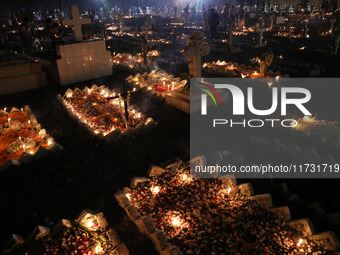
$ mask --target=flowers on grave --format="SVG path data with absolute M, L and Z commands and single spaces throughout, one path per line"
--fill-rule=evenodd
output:
M 83 255 L 112 254 L 116 253 L 114 244 L 110 242 L 108 231 L 100 226 L 94 218 L 97 228 L 89 228 L 87 225 L 77 221 L 62 220 L 67 221 L 67 225 L 60 226 L 56 226 L 51 234 L 37 240 L 33 243 L 29 243 L 19 248 L 19 252 L 21 251 L 28 255 L 36 255 L 40 254 L 53 255 L 78 254 Z
M 302 243 L 295 238 L 302 235 L 268 210 L 261 207 L 253 201 L 248 199 L 238 191 L 230 194 L 231 189 L 237 190 L 236 186 L 224 183 L 222 179 L 209 179 L 191 178 L 189 172 L 189 165 L 180 165 L 159 177 L 154 177 L 148 182 L 139 183 L 129 194 L 129 199 L 137 208 L 141 216 L 151 215 L 155 227 L 165 232 L 171 244 L 178 246 L 184 254 L 245 254 L 250 248 L 254 254 L 312 254 L 316 252 L 320 254 L 325 254 L 322 248 L 316 243 L 306 239 L 304 243 L 307 246 L 301 247 Z M 162 192 L 154 194 L 152 187 L 162 187 Z
M 64 104 L 71 112 L 75 116 L 93 132 L 93 134 L 106 136 L 117 129 L 124 131 L 127 127 L 134 128 L 141 123 L 143 123 L 144 118 L 142 114 L 128 105 L 129 118 L 127 121 L 124 106 L 124 99 L 119 95 L 109 90 L 105 86 L 97 87 L 95 84 L 90 90 L 87 86 L 82 90 L 77 88 L 74 90 L 68 89 L 61 100 Z M 127 99 L 127 104 L 129 104 L 129 100 Z
M 7 112 L 7 108 L 0 110 L 0 166 L 4 164 L 10 160 L 19 160 L 21 156 L 24 152 L 28 152 L 34 154 L 40 145 L 49 150 L 54 144 L 53 138 L 48 135 L 45 130 L 40 128 L 34 116 L 28 106 L 24 107 L 26 108 L 20 110 L 16 108 L 12 108 L 10 112 Z
M 180 90 L 185 86 L 187 82 L 186 80 L 182 80 L 178 77 L 176 78 L 172 75 L 170 75 L 167 73 L 163 71 L 153 71 L 149 73 L 145 73 L 142 75 L 138 73 L 137 75 L 133 76 L 129 76 L 127 79 L 128 82 L 131 83 L 136 86 L 148 88 L 148 90 L 150 90 L 161 93 L 165 93 L 169 92 L 173 90 Z
M 13 154 L 21 150 L 22 149 L 25 151 L 33 148 L 36 146 L 36 142 L 31 138 L 27 137 L 22 139 L 20 136 L 19 139 L 9 144 L 6 150 L 8 153 L 12 153 Z

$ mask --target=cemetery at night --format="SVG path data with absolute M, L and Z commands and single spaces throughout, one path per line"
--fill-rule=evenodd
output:
M 14 0 L 1 3 L 0 18 L 0 254 L 47 255 L 154 255 L 183 255 L 188 254 L 217 255 L 340 254 L 340 31 L 340 11 L 337 0 L 256 1 L 252 0 L 83 0 L 26 0 Z

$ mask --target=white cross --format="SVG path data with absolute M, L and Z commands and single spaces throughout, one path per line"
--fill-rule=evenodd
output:
M 145 39 L 148 40 L 148 34 L 149 30 L 153 29 L 152 28 L 151 24 L 150 26 L 148 22 L 149 21 L 145 21 L 144 25 L 141 27 L 145 32 Z
M 263 33 L 264 32 L 268 30 L 267 28 L 259 28 L 258 27 L 257 32 L 260 33 L 259 42 L 259 46 L 262 47 Z
M 118 16 L 118 17 L 120 21 L 120 27 L 122 30 L 123 26 L 123 23 L 124 15 L 121 11 Z
M 62 20 L 62 24 L 65 26 L 73 26 L 73 34 L 74 36 L 76 41 L 83 41 L 82 32 L 81 26 L 84 24 L 89 24 L 91 23 L 91 19 L 87 18 L 86 19 L 82 19 L 80 18 L 78 6 L 70 6 L 71 18 L 71 19 L 66 20 Z

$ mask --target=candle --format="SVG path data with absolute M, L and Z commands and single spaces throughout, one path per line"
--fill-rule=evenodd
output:
M 157 186 L 153 187 L 150 188 L 150 189 L 153 194 L 158 194 L 160 192 L 160 188 Z
M 177 217 L 173 217 L 171 220 L 172 225 L 175 227 L 179 227 L 181 224 L 181 222 L 179 218 Z

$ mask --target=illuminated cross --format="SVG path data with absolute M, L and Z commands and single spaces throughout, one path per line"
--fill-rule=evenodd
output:
M 124 28 L 123 27 L 123 23 L 124 15 L 121 11 L 118 16 L 118 17 L 120 21 L 120 29 Z
M 149 21 L 145 21 L 144 25 L 141 27 L 145 32 L 145 39 L 148 40 L 148 36 L 149 30 L 153 29 L 152 28 L 151 24 L 150 26 L 148 22 Z
M 82 34 L 82 30 L 81 26 L 84 24 L 89 24 L 91 23 L 91 19 L 87 18 L 86 19 L 82 19 L 80 18 L 78 6 L 73 5 L 75 6 L 70 6 L 71 18 L 71 19 L 66 20 L 62 20 L 62 24 L 65 26 L 72 26 L 73 28 L 73 34 L 76 41 L 82 41 L 83 39 Z

